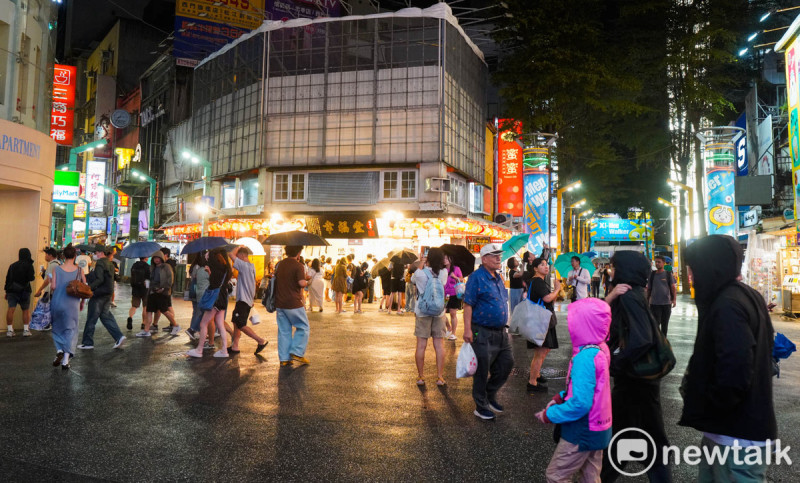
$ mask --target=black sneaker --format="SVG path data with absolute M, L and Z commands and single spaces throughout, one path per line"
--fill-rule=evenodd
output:
M 504 411 L 504 407 L 498 403 L 497 402 L 497 401 L 490 400 L 488 404 L 489 404 L 489 408 L 496 413 L 501 413 Z
M 544 384 L 548 382 L 549 381 L 546 377 L 540 376 L 536 379 L 539 384 Z
M 483 408 L 476 408 L 475 412 L 474 410 L 474 415 L 481 419 L 486 420 L 491 420 L 495 419 L 495 415 L 491 410 Z
M 545 393 L 548 391 L 548 387 L 542 384 L 535 385 L 531 385 L 529 382 L 527 385 L 527 391 L 529 394 L 536 393 Z
M 132 324 L 132 319 L 133 318 L 129 317 L 127 319 L 127 330 L 132 330 L 133 325 Z
M 158 328 L 157 324 L 153 324 L 150 329 L 151 333 L 154 332 L 158 332 Z

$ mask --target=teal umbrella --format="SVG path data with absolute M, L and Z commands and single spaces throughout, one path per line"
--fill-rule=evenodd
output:
M 508 240 L 502 244 L 503 253 L 502 254 L 502 259 L 505 260 L 514 256 L 521 249 L 526 246 L 530 237 L 530 234 L 519 234 L 513 236 Z
M 573 256 L 577 256 L 581 259 L 580 266 L 592 272 L 595 270 L 595 266 L 589 258 L 573 252 L 568 252 L 559 255 L 553 265 L 555 269 L 561 277 L 567 277 L 568 272 L 572 269 L 571 260 Z

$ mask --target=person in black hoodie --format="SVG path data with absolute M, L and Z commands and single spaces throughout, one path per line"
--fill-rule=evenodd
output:
M 679 425 L 692 427 L 703 433 L 702 446 L 707 447 L 721 446 L 723 451 L 737 441 L 747 455 L 747 447 L 766 446 L 766 441 L 777 439 L 777 428 L 773 402 L 772 386 L 773 368 L 772 363 L 773 329 L 764 299 L 757 291 L 739 281 L 743 257 L 742 248 L 733 237 L 720 235 L 711 235 L 696 242 L 687 248 L 686 259 L 695 288 L 695 299 L 698 310 L 698 326 L 694 349 L 681 386 L 684 405 Z M 766 464 L 752 465 L 735 465 L 730 456 L 725 463 L 709 466 L 703 458 L 699 467 L 698 481 L 765 481 Z M 762 454 L 761 461 L 765 463 L 766 454 Z
M 608 294 L 604 300 L 611 306 L 612 316 L 608 345 L 612 354 L 610 372 L 615 381 L 612 390 L 612 406 L 613 430 L 615 434 L 625 428 L 637 428 L 645 431 L 653 438 L 658 456 L 662 454 L 662 448 L 669 445 L 664 426 L 660 397 L 660 381 L 631 377 L 629 371 L 635 361 L 650 349 L 655 342 L 652 328 L 657 327 L 651 315 L 645 293 L 645 288 L 651 269 L 650 263 L 643 254 L 633 251 L 618 251 L 612 258 L 614 288 Z M 661 457 L 656 457 L 653 466 L 647 471 L 650 482 L 671 482 L 671 473 Z M 601 479 L 604 483 L 615 481 L 620 475 L 609 460 L 609 448 L 604 455 Z M 628 331 L 624 341 L 620 340 L 620 330 L 623 326 Z M 626 462 L 618 462 L 617 466 L 624 470 Z
M 18 253 L 18 261 L 11 264 L 8 270 L 4 286 L 5 295 L 8 305 L 8 309 L 6 314 L 7 330 L 7 337 L 14 337 L 13 320 L 16 307 L 19 304 L 23 314 L 23 336 L 30 336 L 29 325 L 31 317 L 30 302 L 32 289 L 29 283 L 35 279 L 32 256 L 29 248 L 21 248 Z

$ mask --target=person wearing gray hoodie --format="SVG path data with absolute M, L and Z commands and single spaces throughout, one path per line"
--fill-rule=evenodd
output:
M 154 314 L 162 314 L 166 316 L 169 321 L 172 328 L 171 335 L 177 335 L 180 331 L 180 326 L 177 325 L 172 314 L 172 310 L 171 295 L 174 277 L 172 269 L 170 265 L 165 263 L 166 257 L 162 251 L 158 250 L 151 255 L 151 271 L 149 291 L 146 304 L 146 320 L 144 329 L 140 332 L 136 334 L 136 337 L 151 337 L 150 329 L 153 322 Z

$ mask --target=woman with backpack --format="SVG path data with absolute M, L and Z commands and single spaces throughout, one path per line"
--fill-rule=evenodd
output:
M 444 376 L 444 356 L 443 339 L 446 331 L 444 313 L 445 305 L 444 286 L 447 282 L 448 274 L 444 267 L 445 253 L 439 248 L 431 248 L 427 256 L 426 267 L 415 271 L 411 279 L 417 290 L 417 303 L 415 309 L 415 329 L 414 333 L 417 338 L 415 357 L 418 373 L 417 386 L 425 385 L 424 374 L 424 358 L 427 347 L 428 339 L 432 337 L 435 351 L 438 377 L 436 384 L 443 387 L 446 383 Z

